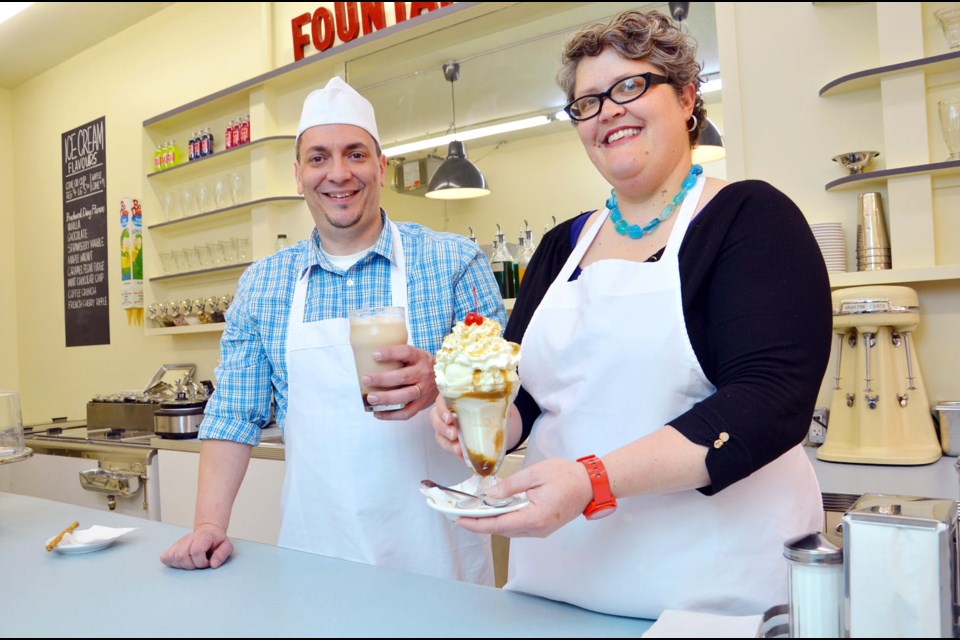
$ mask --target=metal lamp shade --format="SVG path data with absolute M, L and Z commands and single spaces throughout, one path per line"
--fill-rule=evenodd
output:
M 437 199 L 464 199 L 485 196 L 491 193 L 485 177 L 467 158 L 463 143 L 458 141 L 449 142 L 447 157 L 434 174 L 430 181 L 426 197 Z
M 693 162 L 700 164 L 713 161 L 719 160 L 725 157 L 725 152 L 723 140 L 719 131 L 711 121 L 707 119 L 706 124 L 699 137 L 697 146 L 693 150 Z

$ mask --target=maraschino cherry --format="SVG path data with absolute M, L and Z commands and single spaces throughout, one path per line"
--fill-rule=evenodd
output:
M 476 310 L 478 306 L 476 288 L 472 288 L 475 304 L 475 311 L 467 313 L 464 319 L 464 325 L 469 326 L 474 324 L 478 325 L 482 325 L 483 321 L 483 316 L 479 314 Z

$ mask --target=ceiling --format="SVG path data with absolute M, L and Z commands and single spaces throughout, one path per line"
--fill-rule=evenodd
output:
M 554 80 L 559 63 L 559 53 L 565 37 L 578 27 L 607 19 L 627 8 L 655 9 L 669 14 L 667 2 L 569 2 L 559 3 L 501 3 L 499 8 L 475 18 L 373 53 L 363 54 L 347 63 L 347 80 L 375 104 L 383 146 L 449 132 L 454 122 L 459 130 L 529 115 L 556 112 L 566 101 Z M 82 3 L 38 2 L 0 26 L 0 88 L 13 88 L 174 3 L 168 2 Z M 704 74 L 719 74 L 714 3 L 692 3 L 683 27 L 696 39 Z M 453 60 L 460 62 L 460 79 L 452 85 L 443 76 L 442 63 Z M 505 141 L 531 134 L 505 134 Z M 706 101 L 719 100 L 719 95 L 709 96 Z M 561 126 L 565 123 L 555 123 L 544 128 Z
M 37 2 L 0 25 L 0 88 L 11 89 L 172 4 L 168 2 Z

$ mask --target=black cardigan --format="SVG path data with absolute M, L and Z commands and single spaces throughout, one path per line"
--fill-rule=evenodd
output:
M 693 442 L 709 447 L 706 462 L 712 484 L 699 490 L 710 496 L 769 463 L 803 440 L 808 428 L 830 354 L 832 327 L 829 281 L 822 255 L 804 215 L 788 197 L 765 182 L 750 180 L 730 184 L 719 191 L 690 224 L 678 254 L 683 309 L 688 336 L 704 373 L 717 391 L 668 423 Z M 532 315 L 572 251 L 571 231 L 577 219 L 590 215 L 588 211 L 566 221 L 544 235 L 527 269 L 505 332 L 505 338 L 520 344 Z M 541 409 L 522 387 L 516 403 L 523 419 L 523 443 Z M 723 431 L 730 436 L 725 445 L 716 449 L 712 444 Z

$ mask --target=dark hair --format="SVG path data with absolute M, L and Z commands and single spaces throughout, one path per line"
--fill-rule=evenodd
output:
M 699 89 L 702 64 L 696 60 L 696 41 L 668 17 L 655 11 L 645 12 L 630 10 L 619 14 L 608 23 L 600 23 L 588 26 L 570 36 L 564 45 L 561 56 L 562 65 L 556 79 L 559 86 L 565 92 L 568 102 L 573 100 L 577 67 L 583 58 L 600 55 L 608 47 L 628 59 L 646 61 L 659 69 L 668 77 L 678 97 L 686 84 L 693 83 L 696 90 L 696 97 L 692 115 L 696 117 L 696 127 L 688 133 L 691 147 L 695 145 L 706 120 L 706 112 Z

